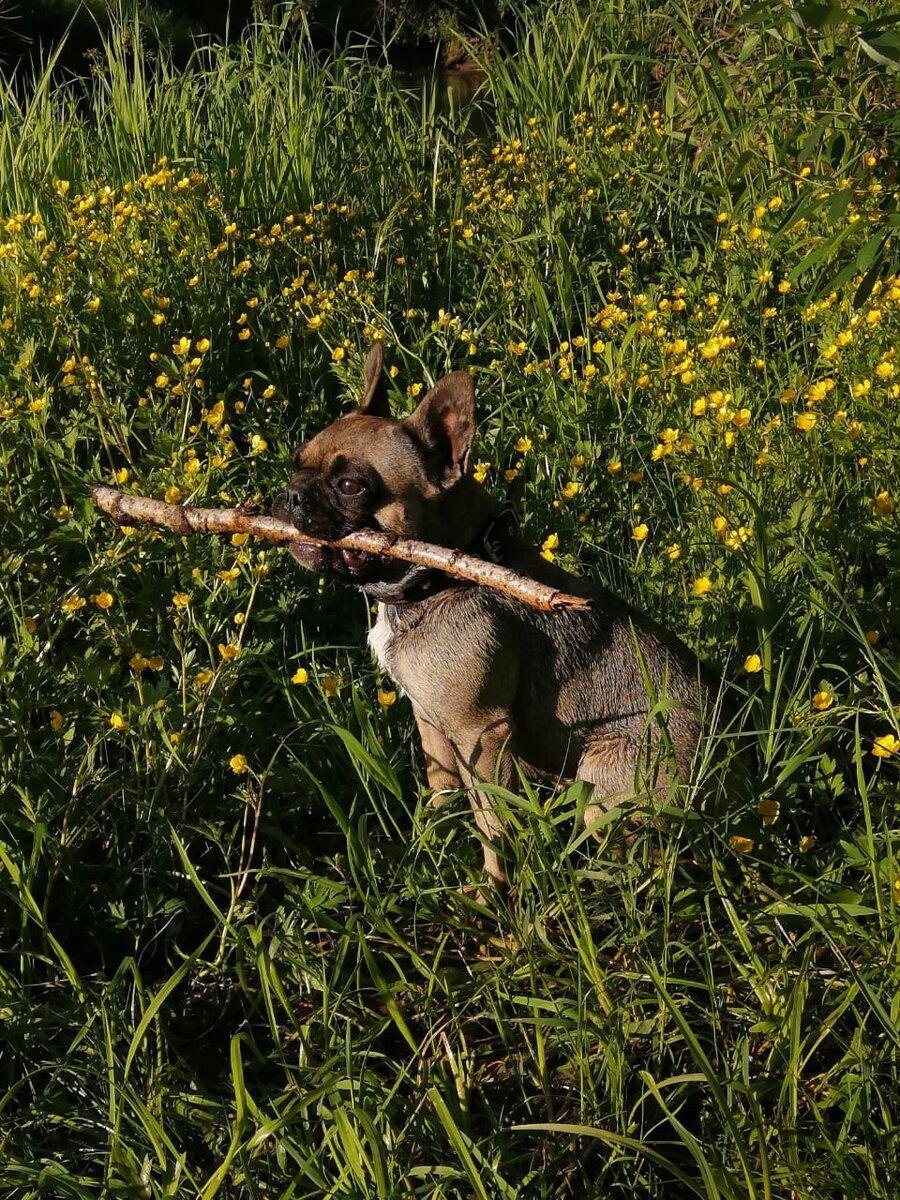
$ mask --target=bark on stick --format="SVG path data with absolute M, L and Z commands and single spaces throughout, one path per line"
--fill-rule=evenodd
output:
M 493 588 L 546 612 L 589 607 L 589 599 L 562 592 L 494 563 L 448 548 L 411 539 L 396 538 L 381 532 L 361 530 L 334 542 L 301 534 L 291 523 L 277 518 L 259 515 L 240 509 L 215 509 L 176 505 L 146 497 L 128 494 L 97 483 L 89 489 L 95 504 L 120 524 L 145 524 L 167 529 L 184 536 L 194 533 L 234 534 L 246 533 L 278 543 L 304 543 L 363 551 L 390 559 L 399 559 L 439 570 L 450 576 Z

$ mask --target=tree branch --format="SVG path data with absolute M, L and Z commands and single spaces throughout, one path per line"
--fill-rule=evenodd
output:
M 547 611 L 590 607 L 589 599 L 562 592 L 501 566 L 453 549 L 411 539 L 396 538 L 386 533 L 362 529 L 335 542 L 300 534 L 293 525 L 277 518 L 258 515 L 239 509 L 213 509 L 174 505 L 147 497 L 131 495 L 97 483 L 89 491 L 96 505 L 120 524 L 146 524 L 171 530 L 183 536 L 194 533 L 249 534 L 279 543 L 302 543 L 364 551 L 390 559 L 399 559 L 442 571 L 448 575 L 498 590 L 540 610 Z

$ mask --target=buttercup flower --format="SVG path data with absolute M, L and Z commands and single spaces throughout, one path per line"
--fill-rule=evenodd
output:
M 885 758 L 889 758 L 900 752 L 900 740 L 892 733 L 888 733 L 880 736 L 874 740 L 871 753 L 876 757 Z
M 341 678 L 339 674 L 335 673 L 322 675 L 320 682 L 323 694 L 329 698 L 333 698 L 338 694 L 341 684 Z
M 896 510 L 896 500 L 888 491 L 884 490 L 876 494 L 873 504 L 876 513 L 880 516 L 890 516 Z

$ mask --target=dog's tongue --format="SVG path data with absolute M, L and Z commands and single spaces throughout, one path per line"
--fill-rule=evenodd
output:
M 369 556 L 366 551 L 344 548 L 340 552 L 345 564 L 349 569 L 354 570 L 361 568 Z

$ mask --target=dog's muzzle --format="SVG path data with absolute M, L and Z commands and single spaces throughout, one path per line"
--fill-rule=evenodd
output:
M 328 513 L 317 512 L 310 502 L 309 494 L 302 489 L 290 486 L 276 499 L 272 509 L 273 515 L 291 522 L 300 533 L 335 541 L 352 530 L 338 527 Z M 373 556 L 363 551 L 348 549 L 337 550 L 299 541 L 290 544 L 290 551 L 301 566 L 312 571 L 330 571 L 335 574 L 354 578 L 367 571 Z

